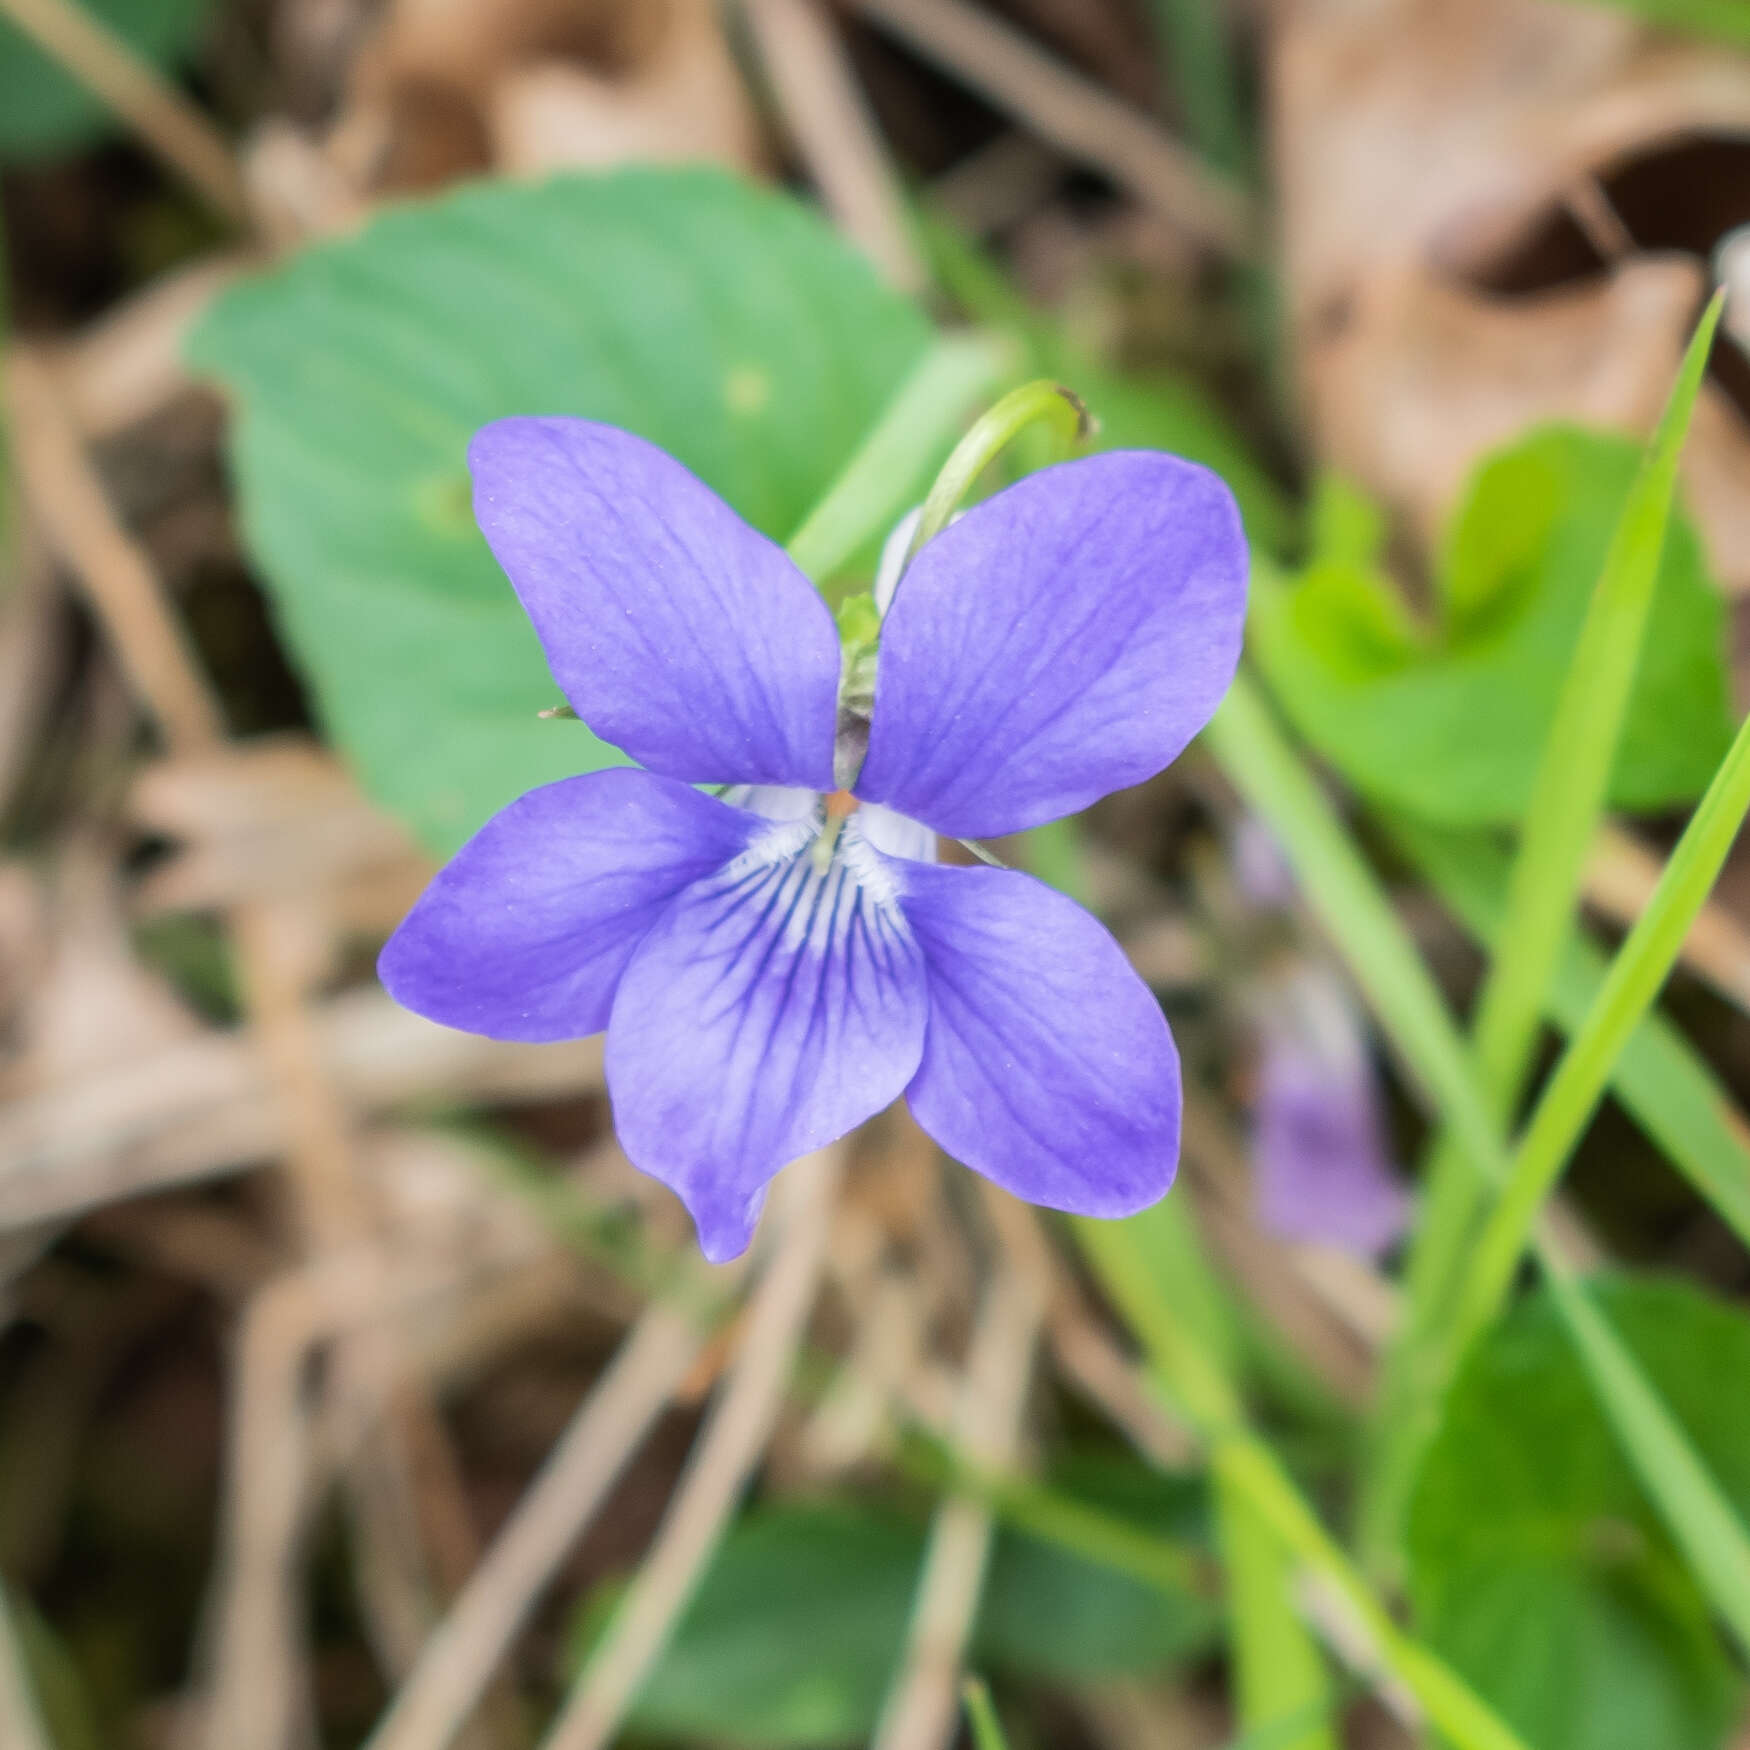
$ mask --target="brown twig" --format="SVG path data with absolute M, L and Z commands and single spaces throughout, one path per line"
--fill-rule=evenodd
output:
M 42 541 L 10 504 L 0 503 L 0 809 L 8 805 L 24 772 L 33 731 L 55 681 L 62 620 L 59 595 Z
M 244 1317 L 231 1415 L 229 1475 L 221 1531 L 221 1556 L 211 1609 L 211 1683 L 203 1711 L 201 1742 L 206 1750 L 283 1750 L 292 1740 L 303 1699 L 299 1687 L 302 1633 L 295 1596 L 297 1543 L 313 1486 L 309 1413 L 304 1401 L 303 1374 L 312 1345 L 335 1326 L 363 1313 L 383 1294 L 380 1262 L 371 1257 L 330 1258 L 322 1267 L 282 1278 L 261 1291 Z
M 55 360 L 73 416 L 87 437 L 108 437 L 158 412 L 194 381 L 183 356 L 183 341 L 217 296 L 260 263 L 254 252 L 226 250 L 164 274 L 93 322 L 57 351 Z
M 9 1085 L 0 1107 L 0 1228 L 70 1216 L 104 1203 L 248 1167 L 284 1152 L 289 1133 L 258 1055 L 237 1033 L 214 1032 L 146 1054 L 130 1063 L 41 1086 Z M 374 1113 L 434 1095 L 491 1102 L 511 1102 L 600 1090 L 601 1050 L 597 1040 L 571 1047 L 507 1045 L 443 1029 L 396 1007 L 379 989 L 351 991 L 307 1008 L 321 1061 L 340 1098 L 356 1113 Z
M 796 1162 L 776 1181 L 768 1219 L 772 1258 L 753 1296 L 739 1347 L 649 1552 L 605 1638 L 583 1670 L 542 1750 L 601 1750 L 610 1743 L 687 1603 L 762 1453 L 780 1407 L 819 1280 L 842 1155 L 837 1147 Z
M 989 1509 L 967 1496 L 954 1495 L 937 1510 L 916 1595 L 904 1656 L 872 1742 L 872 1750 L 946 1750 L 958 1728 L 960 1668 L 982 1590 L 992 1532 Z M 983 1199 L 1001 1243 L 999 1257 L 981 1300 L 952 1431 L 955 1450 L 969 1464 L 983 1470 L 1003 1471 L 1013 1464 L 1026 1392 L 1050 1286 L 1050 1272 L 1037 1226 L 1006 1194 L 991 1188 Z
M 113 517 L 49 365 L 30 348 L 14 345 L 6 358 L 6 384 L 14 459 L 24 496 L 47 542 L 85 588 L 137 695 L 171 745 L 188 750 L 212 745 L 223 735 L 223 721 L 187 640 L 167 606 L 149 561 Z
M 811 176 L 836 222 L 866 253 L 890 282 L 908 292 L 919 292 L 927 282 L 927 273 L 911 232 L 897 176 L 833 26 L 812 0 L 742 0 L 742 8 L 783 116 Z
M 849 0 L 854 9 L 896 35 L 924 57 L 1023 122 L 1071 156 L 1107 173 L 1201 244 L 1228 254 L 1250 249 L 1256 219 L 1249 198 L 1237 186 L 1213 173 L 1143 116 L 1094 83 L 1066 69 L 1047 52 L 1005 24 L 961 0 Z
M 704 1339 L 698 1317 L 673 1299 L 651 1302 L 566 1430 L 443 1623 L 428 1640 L 416 1666 L 368 1742 L 365 1750 L 439 1750 L 450 1744 L 539 1597 L 696 1359 Z
M 206 117 L 121 37 L 72 0 L 0 0 L 0 11 L 138 133 L 147 146 L 226 218 L 243 224 L 247 219 L 247 205 L 237 167 L 228 145 Z
M 149 558 L 116 517 L 80 438 L 62 389 L 48 365 L 26 349 L 13 349 L 7 371 L 22 487 L 49 543 L 78 578 L 172 753 L 194 756 L 216 750 L 223 738 L 222 714 L 174 618 Z M 371 1218 L 352 1158 L 352 1122 L 327 1072 L 309 998 L 314 967 L 296 897 L 242 900 L 228 910 L 251 1027 L 278 1113 L 306 1242 L 315 1254 L 356 1252 L 370 1244 Z M 424 1566 L 417 1525 L 403 1503 L 415 1499 L 405 1455 L 419 1443 L 444 1439 L 430 1404 L 386 1348 L 387 1334 L 372 1330 L 348 1348 L 335 1372 L 336 1389 L 357 1394 L 360 1416 L 378 1424 L 359 1444 L 348 1484 L 368 1520 L 360 1554 L 378 1564 L 366 1570 L 363 1595 L 367 1608 L 381 1603 L 379 1643 L 392 1655 L 398 1646 L 410 1661 L 424 1627 Z M 461 1524 L 466 1508 L 457 1500 L 446 1516 Z

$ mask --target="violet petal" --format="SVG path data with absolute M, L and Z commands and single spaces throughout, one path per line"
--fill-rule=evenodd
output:
M 882 633 L 870 743 L 856 791 L 955 837 L 993 837 L 1073 813 L 1112 790 L 1140 782 L 1170 763 L 1208 719 L 1233 678 L 1244 616 L 1248 559 L 1237 507 L 1222 480 L 1204 468 L 1160 452 L 1110 453 L 1042 470 L 976 507 L 925 545 L 901 580 Z
M 1090 1216 L 1129 1215 L 1162 1197 L 1174 1178 L 1181 1125 L 1178 1055 L 1162 1010 L 1104 927 L 1075 903 L 1019 871 L 896 864 L 902 904 L 928 967 L 930 1006 L 923 1058 L 906 1096 L 917 1121 L 953 1156 L 1029 1202 Z
M 812 828 L 777 825 L 732 866 L 688 889 L 638 949 L 620 985 L 608 1032 L 606 1072 L 618 1137 L 632 1162 L 674 1188 L 695 1218 L 702 1250 L 713 1263 L 735 1257 L 750 1240 L 768 1180 L 786 1163 L 841 1136 L 898 1097 L 920 1061 L 926 1017 L 923 959 L 896 904 L 888 869 L 862 842 L 853 820 L 826 874 L 817 871 L 808 844 Z
M 1339 981 L 1320 967 L 1307 967 L 1278 985 L 1265 1026 L 1253 1134 L 1254 1189 L 1260 1223 L 1285 1239 L 1325 1243 L 1367 1257 L 1383 1252 L 1401 1236 L 1409 1221 L 1412 1200 L 1388 1160 L 1377 1081 L 1358 1017 Z
M 753 529 L 682 465 L 657 447 L 623 430 L 571 417 L 516 417 L 491 423 L 476 433 L 469 451 L 478 524 L 535 626 L 556 682 L 585 723 L 653 771 L 692 782 L 768 783 L 830 789 L 840 647 L 830 610 L 780 547 Z
M 605 1028 L 619 978 L 638 943 L 680 891 L 738 856 L 766 824 L 675 781 L 624 768 L 556 782 L 529 792 L 493 816 L 436 876 L 382 951 L 378 971 L 387 990 L 403 1006 L 448 1026 L 505 1040 L 545 1041 L 586 1036 Z

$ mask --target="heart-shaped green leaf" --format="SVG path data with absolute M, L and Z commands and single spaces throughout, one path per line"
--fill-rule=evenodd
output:
M 1411 1586 L 1420 1631 L 1540 1750 L 1718 1750 L 1739 1707 L 1743 1687 L 1720 1644 L 1704 1601 L 1642 1494 L 1546 1297 L 1517 1308 L 1471 1358 L 1450 1392 L 1440 1433 L 1424 1460 L 1409 1518 Z M 1750 1321 L 1686 1285 L 1623 1279 L 1600 1290 L 1602 1307 L 1740 1512 L 1750 1505 L 1750 1400 L 1737 1384 L 1750 1375 Z
M 453 849 L 501 805 L 539 783 L 624 759 L 577 723 L 538 720 L 560 698 L 519 604 L 474 526 L 464 451 L 474 429 L 505 414 L 576 414 L 626 427 L 668 449 L 769 536 L 787 538 L 831 481 L 930 341 L 928 323 L 803 205 L 713 171 L 637 169 L 601 177 L 569 176 L 538 186 L 488 185 L 383 216 L 359 237 L 321 247 L 223 299 L 193 339 L 194 362 L 223 380 L 239 402 L 231 449 L 249 541 L 326 727 L 372 793 L 439 851 Z
M 1451 529 L 1427 623 L 1413 616 L 1361 536 L 1366 520 L 1324 508 L 1313 528 L 1337 531 L 1293 583 L 1260 577 L 1255 584 L 1251 643 L 1280 701 L 1306 739 L 1360 789 L 1401 810 L 1447 824 L 1511 823 L 1523 813 L 1562 679 L 1641 453 L 1629 440 L 1569 427 L 1548 427 L 1491 458 L 1479 470 Z M 1612 803 L 1627 810 L 1652 810 L 1693 800 L 1702 791 L 1730 742 L 1723 604 L 1708 580 L 1696 534 L 1679 514 L 1670 526 L 1611 791 Z

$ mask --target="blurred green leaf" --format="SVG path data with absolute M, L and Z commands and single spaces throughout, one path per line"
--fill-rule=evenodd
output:
M 1742 1684 L 1716 1636 L 1703 1595 L 1686 1572 L 1604 1418 L 1570 1339 L 1545 1292 L 1518 1307 L 1471 1356 L 1447 1399 L 1440 1432 L 1423 1461 L 1409 1515 L 1411 1591 L 1422 1633 L 1541 1750 L 1709 1750 L 1723 1742 L 1742 1698 Z M 1619 1279 L 1597 1291 L 1602 1307 L 1734 1504 L 1750 1507 L 1750 1398 L 1730 1385 L 1750 1371 L 1750 1321 L 1684 1284 Z
M 0 17 L 0 159 L 17 161 L 75 149 L 114 130 L 116 125 L 105 105 L 9 22 Z M 192 47 L 211 8 L 211 0 L 80 0 L 81 8 L 114 31 L 145 58 L 165 66 L 180 60 Z
M 1355 538 L 1353 516 L 1338 524 L 1344 535 L 1334 550 L 1317 551 L 1298 582 L 1261 578 L 1253 594 L 1252 647 L 1295 727 L 1359 788 L 1403 811 L 1450 824 L 1506 823 L 1521 816 L 1588 601 L 1640 463 L 1640 448 L 1623 437 L 1550 426 L 1489 459 L 1477 473 L 1452 526 L 1438 577 L 1434 623 L 1422 628 Z M 1680 515 L 1672 520 L 1610 793 L 1614 806 L 1643 811 L 1690 801 L 1702 791 L 1729 743 L 1723 603 L 1709 583 L 1695 531 Z M 1333 525 L 1315 516 L 1315 533 Z
M 714 171 L 637 169 L 603 177 L 566 176 L 538 186 L 488 185 L 385 215 L 360 236 L 320 248 L 224 298 L 193 339 L 192 358 L 238 396 L 231 449 L 249 540 L 328 729 L 373 794 L 439 851 L 452 850 L 496 809 L 535 784 L 624 760 L 581 725 L 537 720 L 556 695 L 533 632 L 473 523 L 464 449 L 479 425 L 510 413 L 571 413 L 627 427 L 668 449 L 769 536 L 787 538 L 827 488 L 930 343 L 928 323 L 804 206 Z
M 1173 1593 L 1083 1560 L 1055 1546 L 1005 1529 L 998 1535 L 974 1644 L 981 1663 L 1025 1677 L 1078 1681 L 1148 1673 L 1170 1662 L 1192 1659 L 1211 1646 L 1221 1622 L 1218 1608 L 1208 1599 Z M 1124 1459 L 1080 1454 L 1053 1468 L 1050 1480 L 1056 1491 L 1122 1518 L 1144 1532 L 1185 1542 L 1202 1535 L 1206 1511 L 1201 1483 L 1162 1475 Z
M 1606 5 L 1635 14 L 1649 23 L 1661 27 L 1715 37 L 1750 49 L 1750 6 L 1743 0 L 1581 0 L 1586 4 Z
M 871 1732 L 900 1654 L 925 1546 L 925 1530 L 911 1519 L 848 1502 L 772 1506 L 749 1513 L 726 1537 L 672 1641 L 645 1685 L 630 1723 L 645 1734 L 756 1746 L 761 1750 L 859 1743 Z M 980 1667 L 1010 1671 L 1022 1679 L 1070 1681 L 1146 1673 L 1208 1649 L 1219 1620 L 1214 1605 L 1110 1572 L 1028 1538 L 1005 1532 L 997 1539 L 973 1650 Z M 1181 1533 L 1201 1520 L 1201 1489 L 1160 1477 L 1128 1461 L 1100 1459 L 1072 1467 L 1060 1479 L 1065 1491 L 1124 1515 L 1144 1531 Z M 604 1611 L 586 1599 L 573 1634 L 577 1645 L 605 1627 Z

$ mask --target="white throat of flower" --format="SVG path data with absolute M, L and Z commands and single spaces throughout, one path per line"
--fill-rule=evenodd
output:
M 830 805 L 836 799 L 806 788 L 771 786 L 738 786 L 725 791 L 721 800 L 772 820 L 773 829 L 756 840 L 736 863 L 751 859 L 759 863 L 783 861 L 826 841 L 828 847 L 823 864 L 858 846 L 858 865 L 879 869 L 879 860 L 870 855 L 871 850 L 902 859 L 931 863 L 937 862 L 937 837 L 932 830 L 892 809 L 851 798 L 853 807 L 837 809 L 837 831 L 828 832 L 834 824 Z

